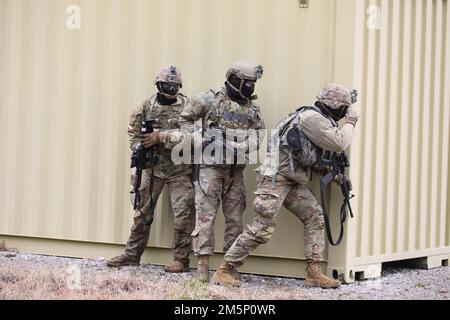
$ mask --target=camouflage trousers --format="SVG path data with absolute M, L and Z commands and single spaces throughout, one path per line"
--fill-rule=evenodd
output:
M 239 236 L 225 255 L 225 260 L 236 267 L 240 267 L 245 259 L 256 247 L 269 241 L 275 230 L 278 213 L 282 205 L 299 218 L 304 225 L 304 234 L 305 256 L 307 260 L 311 260 L 319 262 L 323 260 L 323 252 L 325 247 L 324 220 L 321 208 L 314 195 L 307 186 L 286 180 L 278 183 L 273 189 L 271 177 L 259 177 L 263 180 L 259 185 L 255 193 L 256 197 L 253 204 L 254 214 L 254 219 L 252 223 L 247 225 L 243 233 Z
M 191 240 L 192 224 L 194 212 L 194 187 L 191 181 L 190 175 L 183 175 L 174 178 L 164 179 L 154 177 L 153 188 L 153 206 L 156 206 L 157 201 L 165 185 L 167 185 L 169 194 L 170 201 L 174 217 L 173 244 L 173 253 L 174 259 L 189 265 L 189 256 L 192 250 L 191 245 Z M 147 225 L 142 221 L 141 210 L 144 214 L 147 222 L 153 221 L 154 215 L 154 209 L 150 205 L 150 178 L 151 174 L 149 170 L 143 170 L 142 181 L 140 190 L 142 206 L 134 213 L 134 221 L 129 239 L 126 245 L 125 254 L 131 257 L 141 257 L 147 245 L 150 233 L 151 224 Z M 134 201 L 134 195 L 132 197 Z
M 205 167 L 200 170 L 199 182 L 196 186 L 195 202 L 196 210 L 196 221 L 195 228 L 192 234 L 193 247 L 195 256 L 206 255 L 213 255 L 215 246 L 214 227 L 214 222 L 216 218 L 220 203 L 222 201 L 222 207 L 225 218 L 225 225 L 224 244 L 223 251 L 227 252 L 230 247 L 243 229 L 242 219 L 246 206 L 246 199 L 243 175 L 243 168 L 236 168 L 232 179 L 230 176 L 230 167 Z

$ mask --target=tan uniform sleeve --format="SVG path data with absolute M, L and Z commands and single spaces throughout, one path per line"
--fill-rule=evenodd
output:
M 179 124 L 182 130 L 186 132 L 194 132 L 194 123 L 198 120 L 205 117 L 207 111 L 210 107 L 210 103 L 208 101 L 205 97 L 209 93 L 202 93 L 196 97 L 191 100 L 189 104 L 184 108 L 180 116 L 179 120 Z
M 128 128 L 128 132 L 130 144 L 130 147 L 133 151 L 140 144 L 140 140 L 139 138 L 141 126 L 143 115 L 143 110 L 144 106 L 142 105 L 133 111 L 130 117 Z
M 183 110 L 179 118 L 179 123 L 182 135 L 177 138 L 181 139 L 180 143 L 194 145 L 194 147 L 201 145 L 202 141 L 202 135 L 200 131 L 196 127 L 196 122 L 201 119 L 204 125 L 208 119 L 207 119 L 211 112 L 213 108 L 213 104 L 216 99 L 216 97 L 212 91 L 208 91 L 201 93 L 194 98 L 192 98 L 187 106 Z
M 250 135 L 248 141 L 248 147 L 247 149 L 248 153 L 253 152 L 259 150 L 264 140 L 265 136 L 264 132 L 266 128 L 264 121 L 261 114 L 260 108 L 257 106 L 253 106 L 253 119 L 250 128 L 257 131 L 255 135 Z
M 300 115 L 300 123 L 306 136 L 315 144 L 321 148 L 333 152 L 343 152 L 350 146 L 354 133 L 354 126 L 348 123 L 344 124 L 343 128 L 334 127 L 329 119 L 314 111 L 307 111 Z

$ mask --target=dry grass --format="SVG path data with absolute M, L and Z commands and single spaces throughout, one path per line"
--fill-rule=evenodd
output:
M 167 279 L 156 272 L 146 273 L 131 269 L 125 269 L 81 268 L 81 282 L 78 288 L 72 289 L 67 270 L 68 265 L 61 264 L 57 266 L 45 264 L 18 263 L 11 259 L 2 259 L 0 266 L 0 300 L 33 299 L 31 300 L 76 299 L 115 300 L 113 299 L 136 300 L 146 299 L 157 300 L 173 299 L 178 300 L 202 300 L 213 299 L 217 300 L 232 299 L 261 299 L 261 293 L 265 299 L 301 299 L 300 295 L 282 291 L 278 289 L 269 290 L 262 293 L 243 288 L 228 288 L 205 284 L 194 279 L 192 274 L 175 275 L 175 278 Z
M 239 288 L 229 288 L 195 281 L 195 272 L 179 274 L 166 274 L 162 267 L 146 264 L 139 267 L 108 268 L 104 260 L 71 259 L 18 253 L 2 252 L 0 256 L 0 300 L 11 299 L 56 300 L 60 299 L 89 300 L 140 300 L 144 299 L 159 300 L 302 300 L 329 299 L 431 299 L 448 300 L 450 292 L 450 271 L 449 267 L 432 270 L 405 270 L 401 272 L 395 269 L 386 273 L 381 279 L 344 286 L 337 290 L 310 289 L 305 287 L 302 280 L 294 279 L 265 277 L 250 275 L 243 275 L 243 285 Z M 75 273 L 79 284 L 74 288 L 73 283 Z
M 3 263 L 0 267 L 0 299 L 35 299 L 39 300 L 56 299 L 156 299 L 161 298 L 158 293 L 167 285 L 159 281 L 152 283 L 145 283 L 136 278 L 131 275 L 125 276 L 115 276 L 87 274 L 81 278 L 81 287 L 72 289 L 65 270 L 55 270 L 53 267 L 44 265 L 33 268 L 19 266 L 9 263 Z

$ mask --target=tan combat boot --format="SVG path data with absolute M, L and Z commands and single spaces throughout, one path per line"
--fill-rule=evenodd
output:
M 205 255 L 197 257 L 199 258 L 198 259 L 197 278 L 200 281 L 205 282 L 209 282 L 209 256 Z
M 310 287 L 320 287 L 324 289 L 338 288 L 341 284 L 340 281 L 332 279 L 322 274 L 320 264 L 319 262 L 309 261 L 308 260 L 307 265 L 306 273 L 307 271 L 307 277 L 305 281 L 305 286 Z
M 116 257 L 115 257 L 107 261 L 107 265 L 111 267 L 116 267 L 127 266 L 131 265 L 132 266 L 138 266 L 140 263 L 140 258 L 130 257 L 124 254 L 121 255 Z
M 177 260 L 174 260 L 171 264 L 164 267 L 164 270 L 169 273 L 179 273 L 188 272 L 189 270 L 189 266 L 182 262 Z
M 220 265 L 220 266 L 213 276 L 213 280 L 218 284 L 226 286 L 236 287 L 240 286 L 240 278 L 239 274 L 236 269 L 232 265 L 225 261 Z

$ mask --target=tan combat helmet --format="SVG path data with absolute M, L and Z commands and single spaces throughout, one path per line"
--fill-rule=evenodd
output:
M 182 81 L 181 74 L 177 69 L 175 66 L 168 66 L 170 67 L 165 67 L 159 71 L 156 77 L 154 82 L 155 86 L 158 82 L 173 83 L 179 84 L 181 89 L 182 87 Z
M 318 97 L 318 101 L 324 104 L 331 109 L 335 110 L 339 109 L 343 107 L 348 107 L 353 104 L 356 103 L 358 94 L 357 90 L 353 90 L 351 93 L 348 89 L 341 85 L 332 83 L 326 86 L 320 93 Z
M 258 96 L 253 95 L 254 85 L 249 85 L 249 81 L 255 82 L 263 77 L 263 67 L 260 65 L 257 66 L 245 61 L 235 61 L 230 67 L 227 72 L 226 77 L 226 85 L 230 87 L 233 91 L 237 93 L 240 97 L 239 99 L 243 99 L 242 101 L 256 100 Z M 232 77 L 235 80 L 231 80 Z M 236 81 L 238 79 L 239 83 Z
M 243 80 L 249 80 L 256 81 L 262 78 L 263 74 L 263 67 L 260 65 L 257 66 L 245 61 L 235 61 L 230 67 L 227 72 L 226 76 L 227 80 L 230 76 L 232 74 L 236 75 L 239 78 Z

